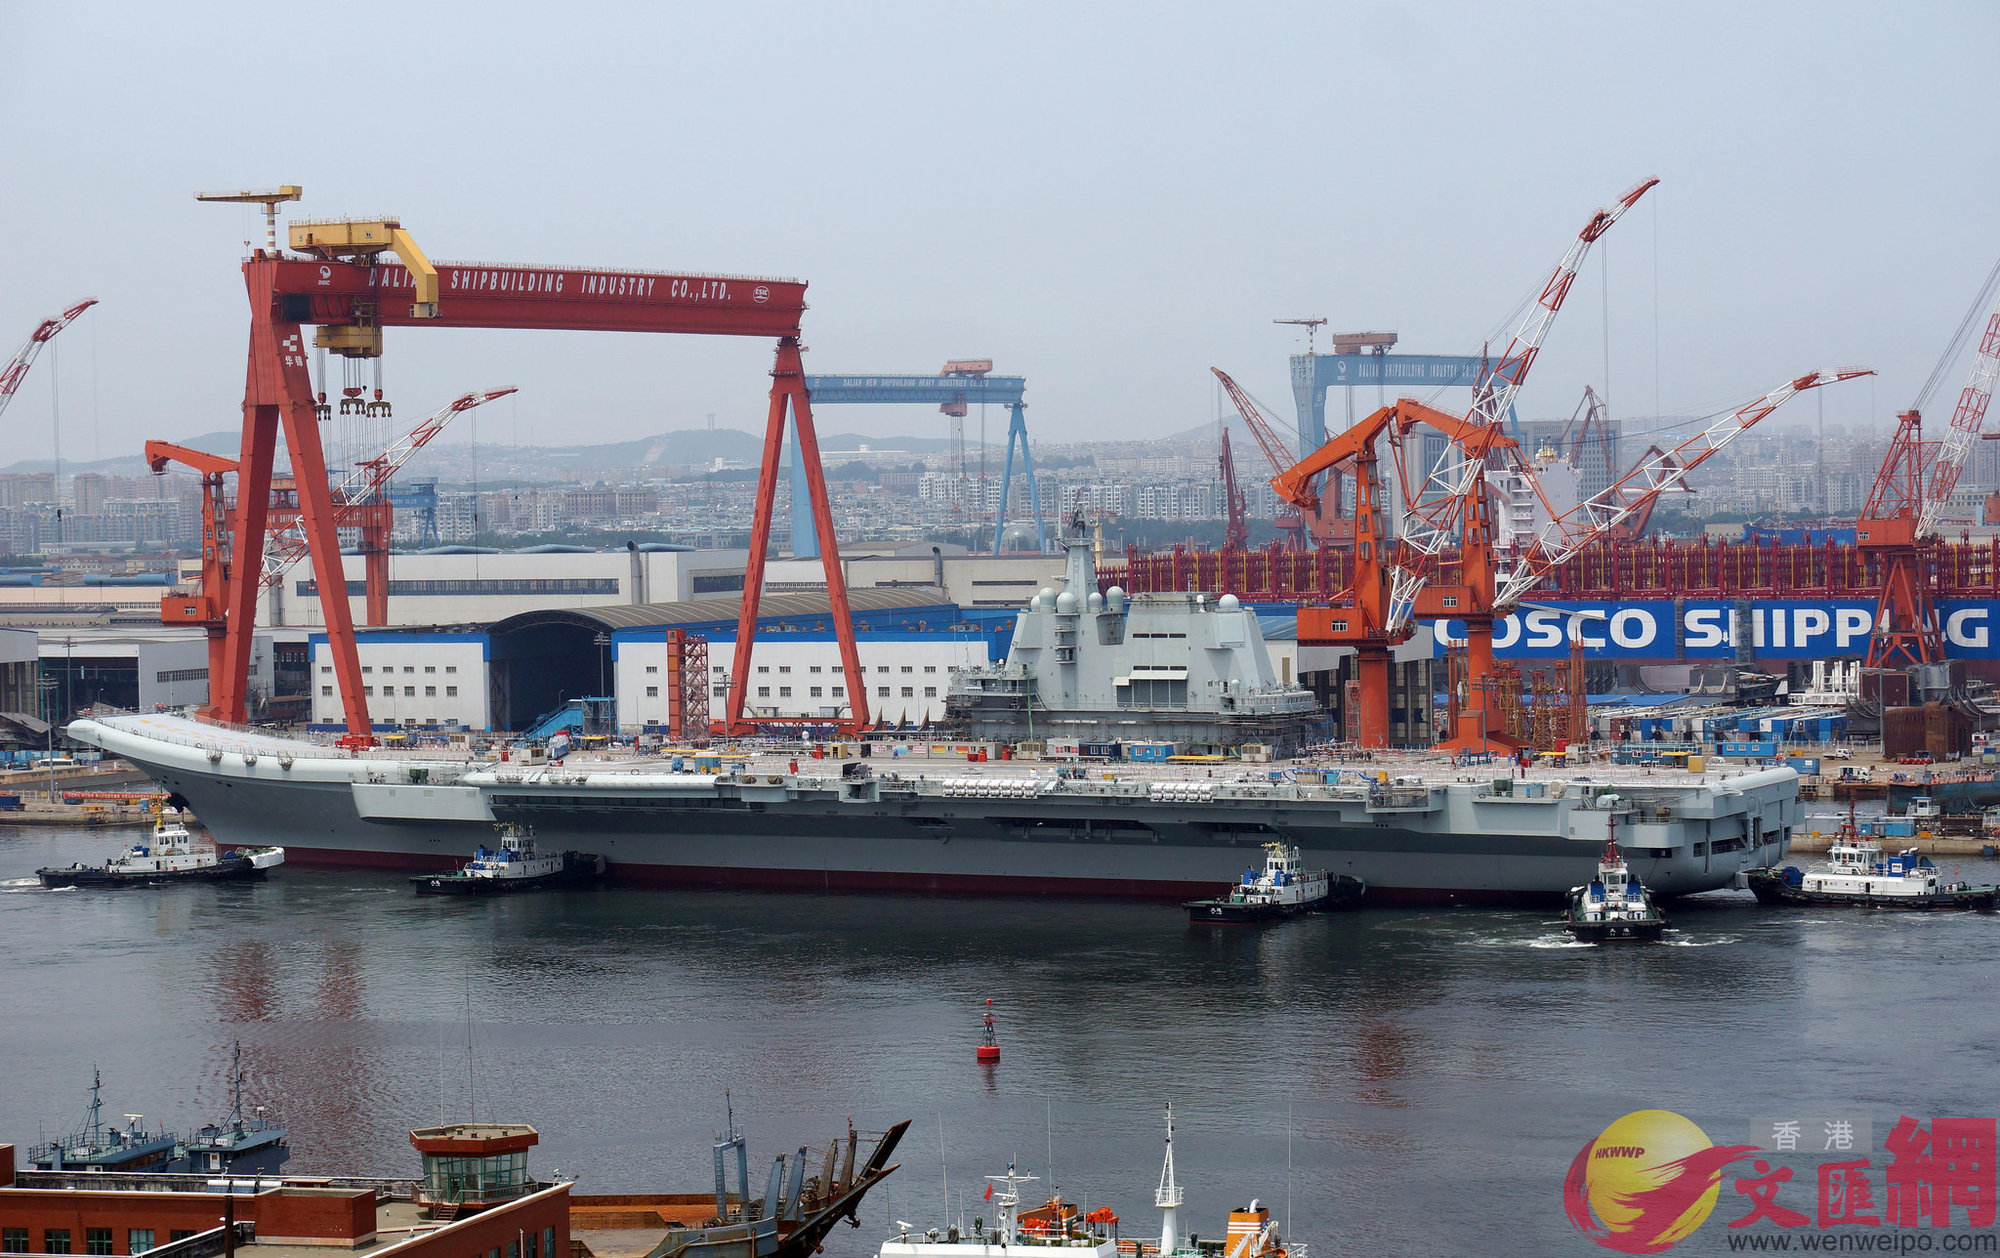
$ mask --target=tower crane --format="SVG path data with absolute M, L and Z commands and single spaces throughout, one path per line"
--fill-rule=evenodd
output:
M 1219 466 L 1226 502 L 1225 549 L 1240 550 L 1245 548 L 1248 542 L 1247 501 L 1236 479 L 1228 431 L 1225 426 L 1220 437 Z
M 1281 477 L 1298 461 L 1289 455 L 1289 448 L 1279 437 L 1268 415 L 1226 372 L 1212 366 L 1211 371 L 1218 379 L 1269 464 L 1273 477 Z M 1286 540 L 1287 550 L 1302 551 L 1308 548 L 1307 536 L 1319 541 L 1321 533 L 1318 493 L 1312 491 L 1310 508 L 1285 498 L 1275 522 L 1279 532 Z
M 1933 593 L 1935 566 L 1929 552 L 1974 440 L 1979 434 L 2000 367 L 2000 262 L 1995 267 L 1914 406 L 1897 416 L 1899 423 L 1857 523 L 1857 545 L 1878 563 L 1882 587 L 1865 665 L 1868 670 L 1904 668 L 1943 660 L 1941 627 Z M 1922 438 L 1922 409 L 1947 364 L 1954 358 L 1990 290 L 1994 294 L 1972 367 L 1943 440 L 1930 449 Z
M 27 373 L 45 345 L 97 302 L 95 297 L 84 299 L 52 317 L 44 320 L 32 331 L 27 340 L 4 369 L 0 369 L 0 416 L 4 413 Z
M 1475 605 L 1491 601 L 1480 596 L 1490 592 L 1492 549 L 1490 514 L 1485 510 L 1483 475 L 1507 415 L 1592 245 L 1659 180 L 1651 176 L 1591 216 L 1550 275 L 1504 353 L 1475 392 L 1466 422 L 1484 428 L 1491 437 L 1465 446 L 1447 445 L 1418 492 L 1406 496 L 1400 533 L 1406 555 L 1414 561 L 1398 567 L 1392 577 L 1390 628 L 1400 628 L 1410 620 L 1418 592 L 1431 577 L 1444 550 L 1456 539 L 1463 550 L 1465 575 Z M 1488 641 L 1482 661 L 1475 646 L 1468 660 L 1475 676 L 1491 670 L 1489 615 L 1483 619 Z

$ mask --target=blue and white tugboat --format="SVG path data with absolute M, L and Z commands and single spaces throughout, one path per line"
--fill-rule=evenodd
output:
M 1588 884 L 1572 889 L 1568 908 L 1562 923 L 1564 929 L 1580 942 L 1658 941 L 1669 923 L 1637 876 L 1629 870 L 1614 840 L 1608 841 L 1594 877 Z
M 1361 881 L 1346 875 L 1329 876 L 1325 871 L 1303 869 L 1300 848 L 1274 842 L 1265 845 L 1266 861 L 1263 870 L 1245 869 L 1240 881 L 1219 898 L 1185 903 L 1191 923 L 1228 924 L 1253 923 L 1289 917 L 1325 908 L 1348 907 L 1359 901 L 1366 888 Z
M 570 851 L 544 855 L 537 850 L 532 829 L 505 822 L 501 827 L 497 848 L 478 847 L 472 860 L 452 872 L 411 877 L 418 895 L 482 895 L 501 894 L 588 882 L 603 875 L 608 863 L 599 854 Z
M 1914 847 L 1887 855 L 1878 839 L 1863 834 L 1850 818 L 1841 827 L 1829 849 L 1827 860 L 1801 869 L 1796 866 L 1750 871 L 1745 878 L 1760 903 L 1773 904 L 1859 907 L 1917 911 L 1974 909 L 1992 911 L 2000 897 L 2000 887 L 1945 881 L 1934 864 Z
M 224 881 L 262 878 L 268 870 L 284 863 L 285 852 L 283 847 L 253 847 L 219 851 L 212 847 L 197 847 L 188 828 L 176 812 L 171 822 L 164 807 L 157 813 L 154 831 L 149 841 L 137 843 L 97 867 L 78 863 L 66 868 L 43 868 L 36 872 L 44 888 L 89 887 L 156 886 L 180 882 Z

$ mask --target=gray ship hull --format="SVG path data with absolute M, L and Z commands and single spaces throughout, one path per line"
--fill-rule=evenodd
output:
M 1464 781 L 1387 789 L 1189 782 L 1068 782 L 1021 773 L 843 779 L 790 774 L 705 776 L 595 765 L 531 769 L 416 758 L 340 758 L 329 749 L 147 716 L 77 722 L 71 734 L 128 760 L 184 799 L 225 845 L 284 845 L 291 863 L 444 870 L 499 820 L 532 825 L 541 844 L 603 853 L 615 880 L 672 885 L 989 894 L 1058 894 L 1188 900 L 1227 886 L 1272 840 L 1300 846 L 1312 866 L 1365 881 L 1370 902 L 1551 903 L 1588 878 L 1613 826 L 1634 871 L 1660 896 L 1711 890 L 1781 858 L 1801 817 L 1794 774 L 1784 769 L 1629 793 L 1604 806 L 1582 788 L 1536 798 L 1499 796 Z

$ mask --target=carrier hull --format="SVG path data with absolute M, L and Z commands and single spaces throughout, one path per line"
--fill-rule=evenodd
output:
M 787 773 L 719 778 L 592 766 L 528 770 L 432 759 L 340 758 L 327 749 L 149 716 L 78 721 L 71 734 L 128 760 L 187 801 L 224 845 L 282 844 L 293 863 L 442 871 L 498 821 L 530 825 L 545 845 L 602 853 L 612 880 L 660 885 L 844 891 L 1105 896 L 1185 901 L 1229 882 L 1268 841 L 1298 845 L 1312 866 L 1365 882 L 1371 903 L 1556 903 L 1591 873 L 1613 817 L 1631 865 L 1658 895 L 1680 895 L 1727 886 L 1739 873 L 1776 862 L 1802 818 L 1793 772 L 1771 769 L 1712 786 L 1677 786 L 1674 802 L 1622 813 L 1593 809 L 1584 798 L 1492 798 L 1464 782 L 1441 783 L 1393 799 L 1350 788 L 1231 786 L 1206 799 L 1152 799 L 1141 783 L 1044 783 L 1030 797 L 966 798 L 965 778 L 827 779 Z

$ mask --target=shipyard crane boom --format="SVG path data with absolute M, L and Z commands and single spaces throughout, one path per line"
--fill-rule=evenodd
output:
M 1974 441 L 1979 435 L 2000 367 L 2000 286 L 1996 286 L 1994 305 L 1989 314 L 1971 372 L 1958 401 L 1949 428 L 1932 462 L 1917 533 L 1918 537 L 1937 535 L 1942 513 L 1948 505 Z
M 97 302 L 97 298 L 86 298 L 52 317 L 44 320 L 32 331 L 27 340 L 4 369 L 0 369 L 0 415 L 4 415 L 6 409 L 44 346 Z
M 1659 180 L 1651 176 L 1590 217 L 1543 286 L 1505 352 L 1476 391 L 1466 422 L 1498 430 L 1523 384 L 1591 246 Z M 1418 594 L 1442 552 L 1455 540 L 1456 525 L 1468 493 L 1484 492 L 1480 482 L 1485 466 L 1484 451 L 1476 444 L 1470 448 L 1447 444 L 1420 492 L 1406 501 L 1400 533 L 1406 550 L 1416 561 L 1408 566 L 1399 565 L 1392 577 L 1390 628 L 1398 628 L 1409 620 Z
M 1263 408 L 1225 372 L 1212 366 L 1211 371 L 1216 376 L 1264 455 L 1274 477 L 1283 477 L 1295 461 L 1288 446 L 1279 438 L 1271 420 Z M 1289 507 L 1280 509 L 1274 522 L 1292 550 L 1307 550 L 1308 538 L 1318 542 L 1321 532 L 1318 495 L 1315 491 L 1311 507 L 1304 507 L 1288 498 Z
M 1546 577 L 1581 551 L 1657 500 L 1660 495 L 1681 486 L 1690 472 L 1798 393 L 1875 373 L 1866 367 L 1845 367 L 1794 378 L 1731 414 L 1717 419 L 1667 452 L 1654 452 L 1603 494 L 1582 503 L 1545 526 L 1524 556 L 1500 577 L 1494 600 L 1496 613 L 1512 607 Z
M 360 462 L 331 490 L 338 528 L 349 526 L 348 509 L 377 502 L 388 482 L 407 461 L 426 446 L 459 414 L 517 392 L 516 386 L 468 392 L 440 409 L 377 455 Z M 289 568 L 309 552 L 302 519 L 281 530 L 272 533 L 262 566 L 261 584 L 265 589 L 277 585 Z
M 1216 376 L 1264 455 L 1275 476 L 1283 476 L 1297 461 L 1290 454 L 1287 446 L 1277 434 L 1270 420 L 1259 405 L 1223 369 L 1211 367 L 1211 371 Z M 1318 506 L 1316 494 L 1313 499 L 1313 507 Z
M 1912 407 L 1897 416 L 1897 426 L 1857 522 L 1857 544 L 1880 573 L 1881 587 L 1864 667 L 1868 673 L 1942 661 L 1943 639 L 1934 593 L 1936 574 L 1931 550 L 1972 443 L 1978 436 L 2000 364 L 2000 261 L 1996 263 Z M 1927 443 L 1922 438 L 1922 411 L 1948 364 L 1954 360 L 1982 309 L 1988 312 L 1973 365 L 1943 442 Z
M 1228 431 L 1226 427 L 1221 432 L 1219 456 L 1219 470 L 1226 501 L 1226 519 L 1224 545 L 1226 549 L 1243 549 L 1248 543 L 1247 501 L 1236 479 Z

